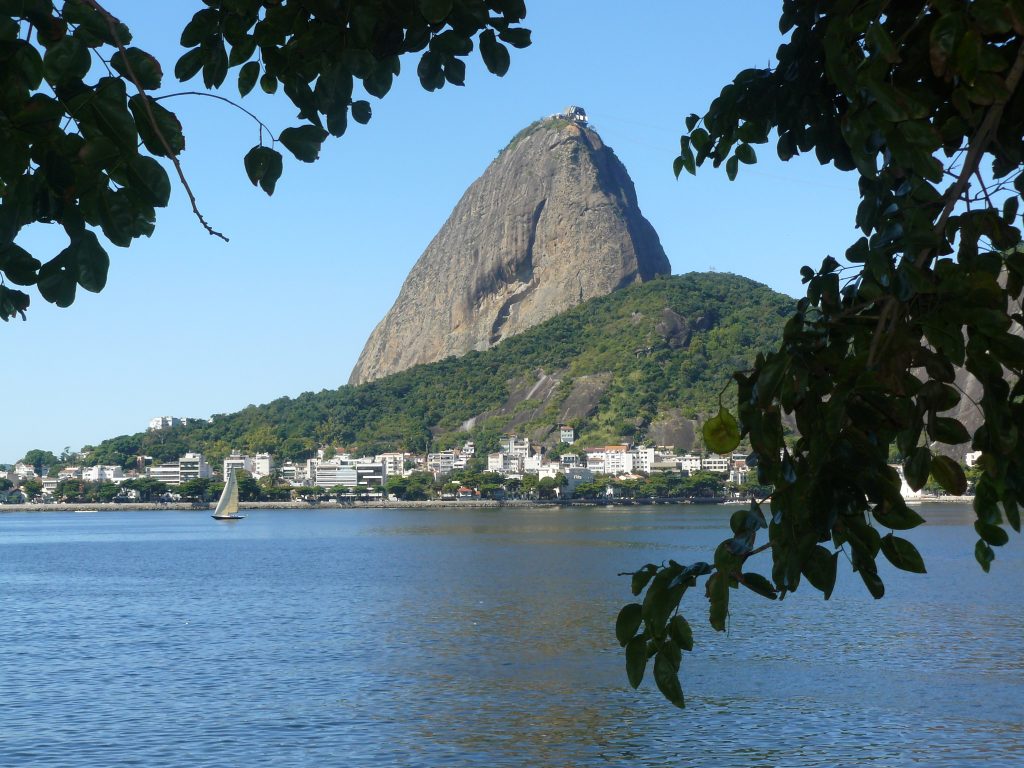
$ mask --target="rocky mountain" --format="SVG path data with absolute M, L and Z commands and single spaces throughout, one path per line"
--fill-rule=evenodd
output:
M 655 230 L 639 211 L 634 186 L 624 166 L 577 110 L 536 122 L 519 133 L 470 187 L 408 275 L 392 308 L 373 331 L 351 374 L 349 384 L 361 384 L 425 363 L 486 349 L 587 300 L 671 271 Z
M 396 449 L 420 452 L 456 446 L 471 438 L 483 454 L 496 448 L 499 435 L 512 431 L 548 448 L 558 443 L 558 424 L 573 424 L 582 446 L 644 441 L 690 448 L 698 438 L 700 419 L 718 410 L 720 393 L 734 371 L 747 368 L 757 352 L 776 348 L 794 301 L 748 279 L 733 275 L 693 273 L 650 280 L 586 302 L 487 350 L 423 365 L 362 385 L 308 393 L 179 427 L 114 438 L 99 444 L 88 457 L 91 464 L 131 463 L 141 453 L 159 462 L 173 460 L 187 451 L 201 451 L 215 466 L 232 449 L 272 453 L 277 461 L 306 459 L 320 446 L 332 446 L 361 455 Z

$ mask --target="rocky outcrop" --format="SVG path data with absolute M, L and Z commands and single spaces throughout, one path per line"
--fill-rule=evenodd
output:
M 466 193 L 410 272 L 393 307 L 373 331 L 349 378 L 350 385 L 367 382 L 417 365 L 490 347 L 584 301 L 671 271 L 657 234 L 638 208 L 634 187 L 623 165 L 594 131 L 578 120 L 548 118 L 521 131 Z

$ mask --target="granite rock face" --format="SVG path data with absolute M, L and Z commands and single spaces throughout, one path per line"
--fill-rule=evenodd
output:
M 365 383 L 417 365 L 487 348 L 587 300 L 670 271 L 670 265 L 654 229 L 639 210 L 633 184 L 619 159 L 584 122 L 550 117 L 524 129 L 469 188 L 406 278 L 395 304 L 371 334 L 351 374 L 349 384 Z

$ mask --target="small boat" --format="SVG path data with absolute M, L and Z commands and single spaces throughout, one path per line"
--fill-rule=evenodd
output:
M 211 516 L 214 520 L 234 520 L 243 519 L 245 516 L 238 514 L 239 507 L 238 488 L 237 481 L 233 471 L 229 471 L 223 490 L 215 510 Z

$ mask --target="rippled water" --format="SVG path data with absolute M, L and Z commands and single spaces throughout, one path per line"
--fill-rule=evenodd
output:
M 200 512 L 22 513 L 0 516 L 0 766 L 679 766 L 1018 766 L 1024 763 L 1024 548 L 1015 534 L 986 577 L 972 560 L 973 537 L 966 508 L 925 506 L 930 524 L 913 533 L 931 572 L 919 577 L 882 568 L 889 594 L 875 603 L 845 565 L 831 602 L 807 589 L 774 604 L 746 592 L 735 594 L 728 636 L 709 630 L 704 598 L 692 593 L 684 603 L 697 635 L 697 648 L 683 660 L 687 710 L 674 710 L 646 680 L 639 692 L 629 689 L 612 626 L 617 609 L 629 600 L 628 579 L 615 575 L 651 561 L 707 559 L 727 528 L 728 509 L 693 507 L 563 510 L 352 510 L 253 511 L 242 523 L 216 523 Z

